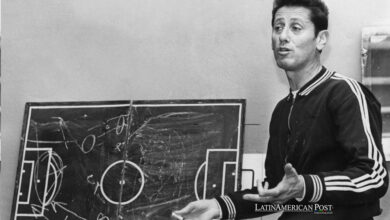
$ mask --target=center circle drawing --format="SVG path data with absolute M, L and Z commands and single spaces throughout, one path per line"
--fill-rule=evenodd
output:
M 100 185 L 100 190 L 104 198 L 109 202 L 116 205 L 125 205 L 130 203 L 134 201 L 141 193 L 143 189 L 145 182 L 144 174 L 138 165 L 130 161 L 119 160 L 111 164 L 104 172 L 101 178 Z

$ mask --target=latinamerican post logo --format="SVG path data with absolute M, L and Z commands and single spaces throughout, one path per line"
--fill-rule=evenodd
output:
M 314 213 L 319 214 L 332 214 L 333 212 L 333 205 L 328 205 L 314 204 Z
M 333 214 L 333 205 L 313 204 L 264 204 L 260 204 L 256 203 L 255 207 L 255 211 L 258 212 L 281 212 L 279 211 L 288 212 L 307 212 L 317 214 Z

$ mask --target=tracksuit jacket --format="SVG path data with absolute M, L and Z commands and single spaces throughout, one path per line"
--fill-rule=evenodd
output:
M 298 205 L 332 205 L 331 210 L 327 210 L 329 214 L 310 212 L 284 212 L 279 219 L 297 219 L 301 220 L 332 219 L 353 220 L 368 219 L 380 214 L 379 198 L 386 193 L 388 185 L 388 176 L 381 142 L 382 126 L 380 104 L 368 89 L 356 81 L 322 67 L 319 73 L 299 90 L 295 98 L 290 94 L 279 102 L 273 112 L 270 125 L 270 136 L 265 164 L 266 178 L 270 188 L 275 187 L 282 179 L 284 175 L 284 166 L 287 162 L 291 163 L 298 173 L 304 177 L 305 185 L 304 199 L 299 202 L 295 199 L 288 201 L 287 204 Z M 256 187 L 251 189 L 232 193 L 216 198 L 222 211 L 222 219 L 235 219 L 250 218 L 265 215 L 271 213 L 258 211 L 260 206 L 265 204 L 252 202 L 242 199 L 243 195 L 249 193 L 258 193 Z

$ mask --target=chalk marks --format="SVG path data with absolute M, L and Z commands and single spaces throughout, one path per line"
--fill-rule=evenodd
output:
M 126 126 L 127 126 L 126 122 L 126 118 L 127 116 L 122 115 L 118 118 L 116 126 L 116 130 L 115 130 L 117 135 L 120 135 L 123 131 Z
M 92 134 L 90 134 L 83 139 L 83 140 L 80 148 L 82 152 L 86 154 L 92 151 L 95 146 L 96 142 L 96 136 Z
M 194 183 L 194 193 L 197 200 L 209 198 L 216 194 L 223 195 L 225 194 L 225 187 L 227 186 L 230 191 L 234 191 L 238 184 L 231 184 L 234 180 L 238 174 L 238 164 L 236 158 L 238 151 L 234 149 L 207 149 L 207 152 L 205 156 L 206 161 L 200 165 L 196 173 Z M 230 165 L 230 169 L 226 168 Z M 217 190 L 220 193 L 216 193 Z
M 196 197 L 197 200 L 200 200 L 201 199 L 198 192 L 198 181 L 200 173 L 202 170 L 203 168 L 203 171 L 206 165 L 206 162 L 204 162 L 198 169 L 196 173 L 195 179 L 194 182 L 194 193 Z M 203 195 L 202 198 L 203 200 Z
M 39 201 L 42 206 L 46 206 L 50 204 L 54 199 L 59 192 L 61 187 L 64 169 L 67 167 L 63 165 L 62 159 L 56 152 L 50 151 L 49 152 L 45 152 L 39 156 L 34 170 L 33 179 L 33 185 Z M 48 164 L 48 168 L 47 170 L 46 164 Z M 44 183 L 44 187 L 40 186 Z M 48 170 L 48 172 L 44 171 Z
M 144 174 L 140 167 L 136 164 L 130 161 L 125 161 L 117 161 L 113 163 L 109 166 L 107 168 L 103 173 L 101 177 L 100 186 L 100 190 L 105 199 L 112 204 L 119 205 L 126 205 L 130 203 L 136 199 L 141 193 L 144 187 L 145 183 L 145 179 Z M 110 186 L 110 190 L 121 188 L 121 186 L 125 188 L 131 188 L 135 183 L 139 188 L 135 195 L 127 195 L 122 197 L 123 201 L 115 200 L 114 198 L 110 198 L 106 193 L 107 189 L 105 182 L 111 182 Z M 125 163 L 125 178 L 122 178 L 121 174 L 122 168 L 123 163 Z M 124 190 L 124 194 L 129 194 L 128 190 Z
M 104 139 L 111 134 L 118 136 L 121 136 L 124 130 L 128 127 L 127 122 L 128 115 L 121 115 L 109 118 L 97 124 L 99 125 L 94 124 L 90 127 L 86 127 L 82 129 L 75 127 L 80 125 L 78 125 L 61 117 L 51 117 L 49 122 L 40 123 L 33 120 L 31 121 L 31 125 L 35 133 L 33 137 L 35 139 L 28 139 L 28 142 L 32 143 L 36 143 L 36 147 L 39 148 L 39 144 L 46 144 L 63 145 L 68 151 L 73 146 L 77 147 L 82 153 L 87 154 L 94 150 L 97 147 L 101 147 L 104 143 Z M 54 133 L 59 133 L 57 134 L 53 134 L 48 138 L 52 139 L 56 137 L 54 140 L 46 140 L 38 137 L 42 131 L 43 132 L 50 130 Z M 88 118 L 86 113 L 85 114 L 81 117 Z M 120 146 L 116 146 L 117 150 L 118 150 Z M 76 134 L 76 132 L 80 132 L 80 134 Z M 79 135 L 83 133 L 83 136 Z
M 235 172 L 239 169 L 239 159 L 242 134 L 240 129 L 242 125 L 243 101 L 233 101 L 145 101 L 96 103 L 40 103 L 27 105 L 20 164 L 12 216 L 13 220 L 54 219 L 94 219 L 98 220 L 121 219 L 168 219 L 171 211 L 194 199 L 208 198 L 235 187 L 238 180 Z
M 105 216 L 103 213 L 99 213 L 96 220 L 110 220 L 109 217 Z

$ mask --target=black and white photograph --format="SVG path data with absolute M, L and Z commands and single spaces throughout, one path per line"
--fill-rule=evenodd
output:
M 0 0 L 1 9 L 0 32 L 0 219 L 8 220 L 213 220 L 218 219 L 269 220 L 390 220 L 389 169 L 390 165 L 390 0 L 112 0 Z

